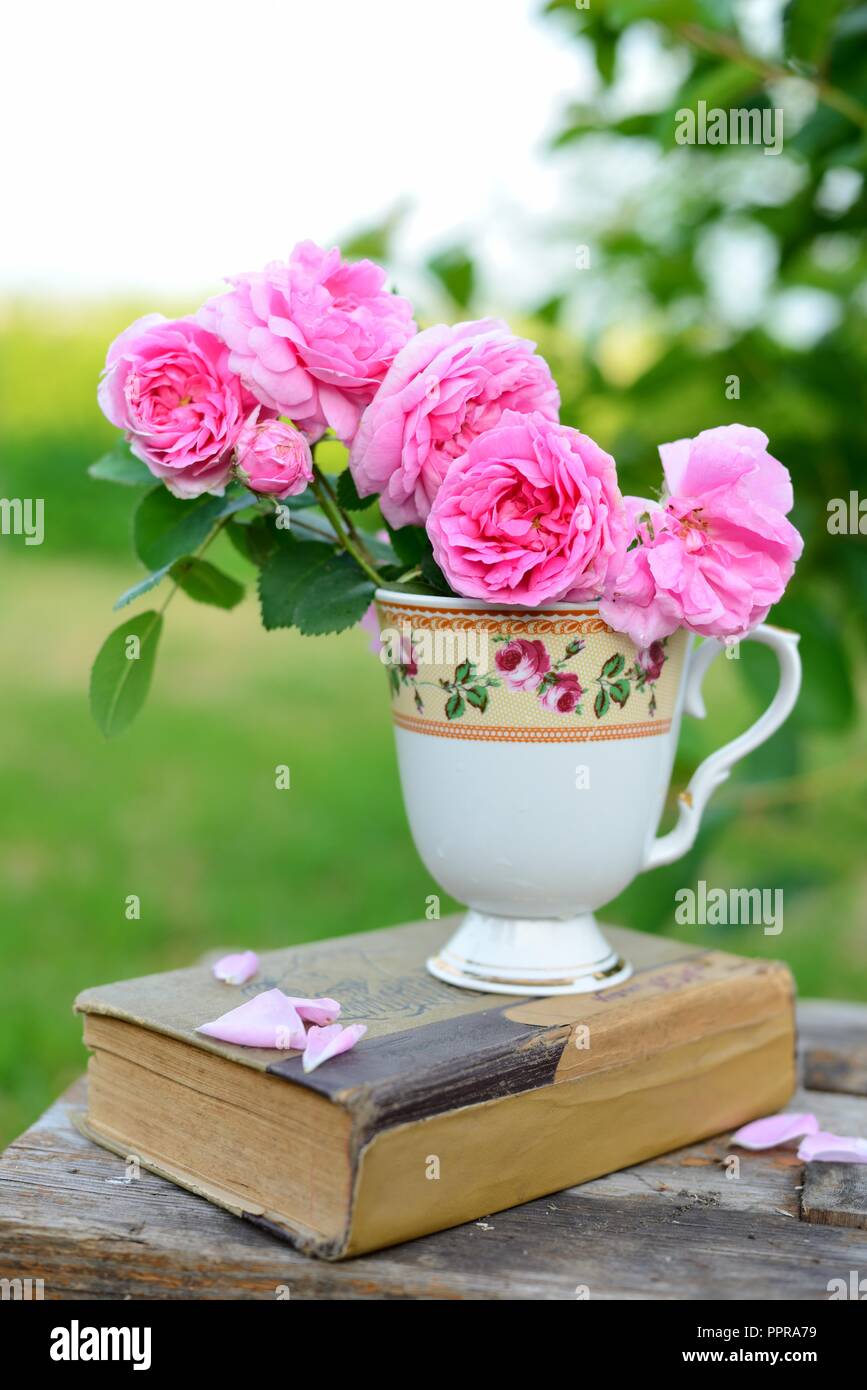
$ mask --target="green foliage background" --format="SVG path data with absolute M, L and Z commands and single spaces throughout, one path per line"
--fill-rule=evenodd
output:
M 506 286 L 485 286 L 470 243 L 444 245 L 426 269 L 429 298 L 421 316 L 461 318 L 496 309 L 538 340 L 562 387 L 564 416 L 616 455 L 624 490 L 646 494 L 659 483 L 657 444 L 733 420 L 761 426 L 792 473 L 806 554 L 773 620 L 802 632 L 805 688 L 792 721 L 719 792 L 689 860 L 643 877 L 605 914 L 611 920 L 790 961 L 802 992 L 867 998 L 867 834 L 864 637 L 867 629 L 867 536 L 828 533 L 828 501 L 866 493 L 867 423 L 864 410 L 867 114 L 867 6 L 824 0 L 794 0 L 776 43 L 758 46 L 727 0 L 595 0 L 587 10 L 557 0 L 545 20 L 594 59 L 600 87 L 590 107 L 567 110 L 551 148 L 567 189 L 557 226 L 537 230 L 563 251 L 560 281 L 542 304 L 516 312 Z M 358 630 L 322 641 L 260 629 L 249 564 L 223 539 L 210 556 L 248 589 L 232 613 L 205 609 L 180 595 L 168 616 L 147 711 L 123 738 L 105 744 L 87 714 L 88 667 L 113 620 L 113 600 L 144 574 L 130 556 L 131 492 L 87 477 L 86 467 L 114 442 L 93 395 L 107 340 L 151 304 L 54 305 L 8 302 L 0 320 L 0 496 L 46 498 L 46 541 L 40 549 L 0 536 L 0 653 L 0 1140 L 12 1137 L 85 1065 L 70 1001 L 84 985 L 186 963 L 213 946 L 275 945 L 373 927 L 421 915 L 433 884 L 419 863 L 405 826 L 393 754 L 384 676 Z M 751 720 L 767 700 L 774 675 L 768 652 L 744 646 L 739 662 L 720 662 L 708 686 L 709 721 L 685 727 L 673 785 L 680 788 L 698 759 Z M 703 877 L 713 885 L 783 888 L 785 931 L 776 937 L 752 928 L 673 928 L 674 891 Z M 785 109 L 785 150 L 774 159 L 751 147 L 678 147 L 674 112 L 703 100 L 710 106 Z M 772 262 L 764 315 L 749 322 L 727 314 L 708 271 L 718 239 L 748 235 Z M 622 81 L 635 36 L 656 46 L 677 77 L 654 110 L 633 109 Z M 773 329 L 791 291 L 820 293 L 827 330 L 795 347 Z M 388 259 L 395 221 L 357 236 L 351 250 Z M 292 790 L 275 791 L 274 767 L 291 765 Z M 595 179 L 611 196 L 590 206 L 584 180 Z M 635 185 L 608 176 L 633 167 L 652 171 Z M 141 896 L 141 920 L 126 920 L 127 895 Z M 590 269 L 576 268 L 576 246 L 588 246 Z M 740 399 L 725 396 L 730 377 L 739 377 Z

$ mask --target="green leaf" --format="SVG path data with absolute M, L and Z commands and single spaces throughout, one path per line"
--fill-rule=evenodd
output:
M 453 592 L 445 577 L 431 554 L 423 557 L 420 567 L 422 577 L 435 593 L 452 596 Z
M 600 29 L 596 36 L 594 55 L 598 74 L 605 86 L 610 86 L 614 78 L 616 62 L 618 41 L 619 36 L 605 29 Z
M 570 640 L 565 649 L 564 656 L 569 657 L 576 655 L 582 651 L 586 644 L 583 638 L 577 637 Z
M 789 0 L 784 13 L 784 40 L 786 57 L 804 64 L 813 69 L 820 68 L 829 51 L 838 15 L 843 7 L 843 0 Z
M 625 666 L 625 657 L 620 653 L 615 653 L 606 660 L 601 669 L 601 675 L 606 678 L 612 679 L 618 676 Z
M 452 720 L 460 717 L 464 714 L 466 706 L 464 698 L 460 691 L 453 691 L 446 704 L 445 711 L 447 719 Z
M 233 609 L 244 597 L 244 587 L 209 562 L 189 555 L 175 562 L 170 569 L 171 576 L 185 593 L 196 601 L 227 609 Z
M 415 526 L 407 526 L 397 529 L 387 526 L 393 550 L 406 569 L 417 568 L 425 556 L 431 554 L 431 547 L 429 539 L 424 528 Z
M 319 502 L 314 493 L 308 488 L 302 493 L 279 500 L 279 507 L 288 509 L 291 511 L 300 511 L 319 506 Z
M 295 534 L 300 540 L 305 541 L 310 540 L 312 532 L 318 538 L 333 545 L 337 544 L 337 538 L 336 533 L 331 523 L 325 515 L 318 510 L 305 513 L 304 517 L 298 519 L 297 526 L 289 517 L 290 525 L 278 525 L 275 519 L 275 530 L 281 535 Z
M 565 292 L 551 296 L 533 310 L 532 317 L 548 325 L 556 324 L 559 319 L 561 311 L 567 299 Z
M 377 224 L 363 228 L 346 238 L 341 238 L 341 246 L 344 257 L 349 260 L 368 258 L 378 262 L 388 261 L 393 237 L 400 224 L 406 215 L 408 203 L 401 201 Z
M 161 484 L 146 494 L 137 507 L 133 521 L 133 537 L 137 555 L 150 569 L 156 570 L 195 551 L 207 537 L 217 522 L 254 504 L 255 499 L 247 491 L 227 493 L 223 498 L 205 495 L 193 500 L 184 500 L 175 497 Z
M 153 483 L 153 476 L 144 463 L 132 454 L 125 440 L 120 440 L 112 450 L 88 467 L 88 474 L 93 478 L 131 486 L 145 486 Z
M 601 685 L 594 700 L 594 712 L 597 718 L 601 718 L 608 711 L 610 704 L 610 700 L 608 690 Z
M 375 587 L 350 556 L 344 553 L 332 556 L 301 586 L 294 612 L 294 623 L 305 635 L 319 635 L 338 632 L 355 625 L 363 616 L 373 597 Z
M 608 687 L 609 698 L 622 708 L 625 704 L 630 694 L 630 682 L 626 679 L 620 679 L 610 683 Z
M 696 115 L 699 101 L 704 102 L 706 109 L 719 108 L 727 111 L 735 107 L 751 109 L 761 106 L 762 79 L 751 66 L 735 61 L 716 62 L 710 69 L 700 66 L 684 87 L 679 90 L 673 104 L 667 109 L 657 115 L 655 133 L 661 144 L 675 148 L 677 132 L 681 127 L 677 113 L 689 109 Z M 709 154 L 723 147 L 708 145 L 702 148 Z
M 125 730 L 135 717 L 144 702 L 150 685 L 156 651 L 162 627 L 162 615 L 153 610 L 136 616 L 112 632 L 102 646 L 93 665 L 90 684 L 90 704 L 94 719 L 105 736 L 112 737 Z
M 387 568 L 379 567 L 379 571 L 389 582 L 388 587 L 396 592 L 402 593 L 411 596 L 418 596 L 423 595 L 428 597 L 443 596 L 444 592 L 442 588 L 429 585 L 421 578 L 416 577 L 405 583 L 398 582 L 388 573 Z M 404 572 L 402 566 L 400 573 Z
M 404 571 L 404 566 L 392 564 L 390 565 L 384 565 L 380 563 L 377 567 L 379 573 L 388 583 L 394 582 L 395 587 L 401 587 L 397 582 Z
M 695 19 L 696 0 L 610 0 L 606 10 L 606 18 L 611 26 L 619 28 L 641 19 L 653 19 L 659 22 L 675 23 Z
M 454 681 L 458 684 L 463 684 L 475 675 L 475 665 L 468 660 L 465 660 L 458 665 L 455 671 Z
M 465 691 L 467 702 L 483 713 L 486 709 L 488 704 L 489 694 L 487 688 L 480 686 L 475 686 Z
M 116 611 L 126 606 L 145 593 L 156 587 L 169 572 L 171 566 L 165 566 L 155 572 L 147 576 L 124 592 L 114 603 L 113 608 Z
M 304 587 L 310 583 L 334 554 L 332 545 L 317 542 L 301 542 L 283 532 L 277 548 L 262 567 L 259 582 L 262 623 L 267 630 L 293 626 L 295 607 Z
M 428 268 L 459 307 L 466 308 L 472 299 L 475 286 L 475 267 L 473 262 L 461 247 L 452 247 L 433 257 L 428 263 Z
M 278 538 L 274 518 L 263 516 L 258 516 L 249 521 L 237 520 L 230 522 L 226 529 L 226 533 L 234 546 L 244 557 L 258 568 L 262 567 L 277 548 Z
M 364 531 L 362 535 L 362 544 L 374 562 L 377 569 L 382 571 L 384 566 L 397 564 L 398 558 L 389 541 L 383 541 L 368 531 Z M 402 574 L 406 567 L 401 564 L 397 570 L 398 574 Z
M 371 495 L 363 498 L 359 496 L 352 473 L 347 467 L 337 478 L 336 493 L 339 505 L 348 512 L 365 510 L 373 504 L 375 497 Z

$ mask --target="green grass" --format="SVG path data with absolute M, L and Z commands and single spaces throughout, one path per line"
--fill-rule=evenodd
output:
M 1 496 L 43 496 L 46 504 L 46 544 L 28 549 L 16 536 L 0 539 L 0 1145 L 26 1125 L 86 1064 L 72 1001 L 81 987 L 186 964 L 215 946 L 279 946 L 422 916 L 427 895 L 437 891 L 414 851 L 402 810 L 383 673 L 359 631 L 319 641 L 261 630 L 253 594 L 230 615 L 179 598 L 170 606 L 148 707 L 128 735 L 106 744 L 90 721 L 87 705 L 89 664 L 116 618 L 111 602 L 141 574 L 128 545 L 134 492 L 89 480 L 84 469 L 114 438 L 96 411 L 94 389 L 105 343 L 138 310 L 111 306 L 47 325 L 33 309 L 10 310 L 0 329 Z M 867 750 L 863 718 L 845 737 L 811 733 L 794 745 L 785 731 L 715 798 L 698 854 L 640 879 L 604 914 L 608 921 L 673 933 L 674 892 L 703 876 L 710 885 L 784 887 L 786 924 L 781 936 L 762 936 L 761 929 L 679 928 L 682 939 L 786 959 L 803 992 L 867 999 L 867 812 L 862 791 Z M 768 653 L 744 650 L 742 662 L 719 662 L 708 683 L 709 720 L 685 727 L 674 786 L 681 787 L 700 756 L 745 726 L 761 707 L 752 680 Z M 250 582 L 240 559 L 225 541 L 214 557 Z M 276 765 L 290 765 L 291 790 L 275 789 Z M 141 898 L 141 920 L 126 918 L 127 897 Z
M 173 605 L 149 708 L 125 737 L 107 744 L 91 723 L 86 702 L 88 664 L 110 620 L 110 602 L 126 580 L 121 570 L 80 570 L 27 557 L 6 568 L 5 578 L 19 597 L 0 619 L 3 650 L 19 654 L 0 690 L 0 720 L 7 734 L 0 770 L 0 875 L 4 884 L 0 952 L 0 1135 L 8 1138 L 84 1065 L 79 1023 L 69 1011 L 76 992 L 88 984 L 188 963 L 206 949 L 222 945 L 276 946 L 378 926 L 424 914 L 426 894 L 437 891 L 418 861 L 403 820 L 388 714 L 386 682 L 360 631 L 324 643 L 261 632 L 252 600 L 230 617 L 180 600 Z M 277 791 L 274 774 L 279 763 L 290 766 L 291 788 Z M 126 919 L 126 899 L 134 893 L 142 900 L 140 921 Z

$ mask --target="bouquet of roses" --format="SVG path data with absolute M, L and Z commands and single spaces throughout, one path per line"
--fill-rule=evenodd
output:
M 590 437 L 559 422 L 559 392 L 547 364 L 532 344 L 494 318 L 417 330 L 410 303 L 387 289 L 385 272 L 370 261 L 349 262 L 306 241 L 284 262 L 229 279 L 230 289 L 187 318 L 170 321 L 155 313 L 136 321 L 111 344 L 99 389 L 99 405 L 124 439 L 90 470 L 95 477 L 150 487 L 136 506 L 134 548 L 149 572 L 114 605 L 124 606 L 161 584 L 168 586 L 162 606 L 139 614 L 109 635 L 95 662 L 91 685 L 92 711 L 105 734 L 119 732 L 136 715 L 148 689 L 165 606 L 178 588 L 197 601 L 233 608 L 244 587 L 202 556 L 222 531 L 257 570 L 262 619 L 265 628 L 294 627 L 309 635 L 336 632 L 361 620 L 377 587 L 480 599 L 500 609 L 599 599 L 602 618 L 645 650 L 681 626 L 714 638 L 737 638 L 763 620 L 785 589 L 803 544 L 787 515 L 793 503 L 789 472 L 767 452 L 768 438 L 755 427 L 724 426 L 660 447 L 665 485 L 658 502 L 620 495 L 615 460 Z M 317 464 L 317 448 L 336 439 L 349 450 L 345 468 L 337 474 Z

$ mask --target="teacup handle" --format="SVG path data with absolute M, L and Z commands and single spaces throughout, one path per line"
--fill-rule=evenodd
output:
M 699 765 L 679 799 L 677 824 L 668 834 L 654 839 L 649 848 L 643 869 L 650 869 L 673 862 L 690 849 L 696 838 L 703 812 L 713 792 L 728 778 L 731 768 L 742 758 L 766 741 L 785 721 L 795 704 L 801 684 L 801 663 L 798 651 L 799 634 L 762 624 L 748 634 L 748 638 L 763 643 L 776 653 L 780 668 L 780 681 L 771 704 L 749 729 L 710 755 Z M 705 718 L 706 711 L 701 691 L 704 676 L 714 660 L 727 647 L 724 642 L 708 638 L 691 653 L 685 679 L 684 712 L 698 718 Z

